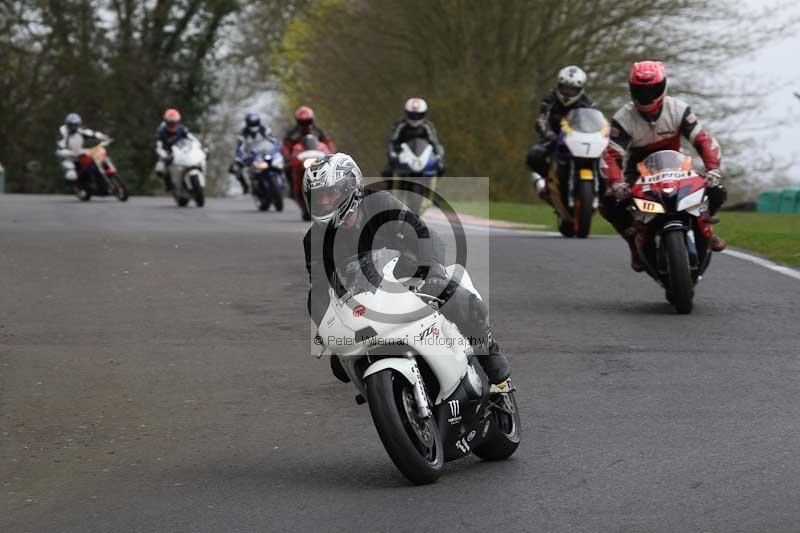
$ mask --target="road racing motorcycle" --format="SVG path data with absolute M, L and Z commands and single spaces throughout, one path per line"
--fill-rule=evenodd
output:
M 83 201 L 89 201 L 93 195 L 100 196 L 114 195 L 121 202 L 127 201 L 129 197 L 126 187 L 113 166 L 108 165 L 108 156 L 106 147 L 113 142 L 112 139 L 106 139 L 89 148 L 83 149 L 76 165 L 79 173 L 75 191 L 76 196 Z
M 307 134 L 295 143 L 292 148 L 290 162 L 290 167 L 292 178 L 293 195 L 301 210 L 303 221 L 310 221 L 311 217 L 305 204 L 305 200 L 302 191 L 302 183 L 305 170 L 312 162 L 325 156 L 331 154 L 327 145 L 321 142 L 317 136 L 313 134 Z
M 602 183 L 599 167 L 601 158 L 609 142 L 609 124 L 601 112 L 595 109 L 579 108 L 571 111 L 563 118 L 553 154 L 550 158 L 550 167 L 548 178 L 550 203 L 555 209 L 558 219 L 558 229 L 563 236 L 585 238 L 590 234 L 592 217 L 598 206 Z
M 262 139 L 251 148 L 250 153 L 245 160 L 247 164 L 246 169 L 247 175 L 251 185 L 251 192 L 257 208 L 261 211 L 267 211 L 273 204 L 277 212 L 282 211 L 284 206 L 283 192 L 286 188 L 284 173 L 284 158 L 280 151 L 280 145 L 267 139 Z
M 395 184 L 395 194 L 402 201 L 414 212 L 420 216 L 432 199 L 432 192 L 435 188 L 436 178 L 438 174 L 440 157 L 435 153 L 433 145 L 426 138 L 415 138 L 401 144 L 394 170 L 396 175 L 405 180 L 399 180 L 414 189 L 414 183 L 424 186 L 419 191 L 406 189 Z
M 510 380 L 491 387 L 465 336 L 438 311 L 438 299 L 415 291 L 414 278 L 395 278 L 394 271 L 401 253 L 393 250 L 381 249 L 354 256 L 337 269 L 329 292 L 330 304 L 320 324 L 317 342 L 323 346 L 320 356 L 331 354 L 332 367 L 339 364 L 358 391 L 357 404 L 367 402 L 375 426 L 388 455 L 403 475 L 415 484 L 431 484 L 441 475 L 445 463 L 473 453 L 485 460 L 502 460 L 511 456 L 520 443 L 520 417 Z M 456 264 L 446 269 L 451 278 L 480 298 L 465 270 Z
M 172 146 L 172 160 L 169 166 L 170 178 L 173 184 L 173 196 L 178 206 L 185 207 L 193 199 L 198 207 L 202 207 L 205 202 L 205 192 L 206 180 L 205 175 L 207 154 L 199 140 L 194 136 L 190 134 L 178 141 Z
M 694 288 L 708 267 L 712 254 L 708 240 L 698 228 L 696 219 L 707 216 L 708 206 L 705 178 L 693 170 L 691 158 L 679 152 L 664 149 L 652 154 L 638 164 L 639 177 L 631 188 L 633 203 L 631 207 L 637 229 L 636 245 L 642 264 L 649 275 L 666 289 L 666 297 L 680 315 L 692 312 Z

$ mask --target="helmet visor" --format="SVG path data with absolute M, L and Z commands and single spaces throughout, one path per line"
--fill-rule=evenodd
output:
M 422 121 L 425 117 L 425 112 L 407 112 L 406 115 L 408 120 L 410 121 L 417 122 Z
M 648 105 L 652 104 L 662 97 L 666 88 L 666 80 L 663 80 L 657 84 L 649 85 L 640 85 L 630 84 L 630 91 L 633 101 L 641 105 Z
M 581 92 L 581 88 L 566 84 L 558 84 L 558 90 L 561 95 L 565 97 L 570 98 L 577 96 Z
M 308 195 L 309 199 L 309 210 L 312 216 L 319 217 L 327 217 L 336 211 L 347 198 L 347 190 L 346 182 L 343 180 L 332 186 L 309 191 Z

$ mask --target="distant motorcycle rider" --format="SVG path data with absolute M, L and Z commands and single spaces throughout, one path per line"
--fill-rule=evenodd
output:
M 163 120 L 158 129 L 156 135 L 156 145 L 157 163 L 155 169 L 156 175 L 164 181 L 166 191 L 169 192 L 174 188 L 168 172 L 169 167 L 172 162 L 172 146 L 179 141 L 188 137 L 189 133 L 188 129 L 181 123 L 181 116 L 177 109 L 171 108 L 166 110 L 163 116 Z
M 108 136 L 101 132 L 82 127 L 82 118 L 76 113 L 70 113 L 66 117 L 63 125 L 59 126 L 59 135 L 56 154 L 61 160 L 62 168 L 68 188 L 77 192 L 80 169 L 77 165 L 84 154 L 84 150 L 87 139 L 93 139 L 99 142 L 109 140 Z M 110 175 L 118 172 L 108 157 L 103 163 L 105 171 Z
M 318 327 L 329 304 L 328 287 L 332 286 L 326 268 L 326 259 L 335 265 L 362 251 L 361 243 L 368 243 L 371 250 L 385 248 L 401 252 L 402 275 L 419 274 L 425 281 L 419 291 L 445 300 L 440 309 L 443 315 L 457 325 L 462 333 L 473 340 L 475 352 L 491 383 L 498 384 L 507 379 L 511 371 L 507 358 L 501 354 L 488 323 L 488 310 L 483 302 L 459 285 L 449 286 L 444 264 L 444 242 L 412 211 L 388 191 L 365 189 L 361 170 L 348 154 L 336 153 L 318 160 L 306 170 L 303 181 L 303 194 L 314 223 L 304 237 L 305 260 L 311 283 L 308 299 L 309 314 Z M 335 375 L 344 381 L 348 380 L 337 360 L 332 358 L 331 364 Z M 323 250 L 325 241 L 333 243 L 328 252 L 333 258 L 326 257 Z
M 239 182 L 245 195 L 249 193 L 249 187 L 247 181 L 244 176 L 243 170 L 246 165 L 245 160 L 250 154 L 252 147 L 261 140 L 267 140 L 277 145 L 277 140 L 272 134 L 271 128 L 262 124 L 260 114 L 250 112 L 245 115 L 245 125 L 240 132 L 237 140 L 237 144 L 235 152 L 235 159 L 229 168 L 230 175 L 236 178 Z
M 561 130 L 561 122 L 572 109 L 596 107 L 593 101 L 585 92 L 588 75 L 580 68 L 574 65 L 565 67 L 559 71 L 557 85 L 542 101 L 540 105 L 540 113 L 535 124 L 535 129 L 541 138 L 531 147 L 527 155 L 527 164 L 532 173 L 532 181 L 537 192 L 541 198 L 549 201 L 547 178 L 549 167 L 549 158 L 555 147 L 555 142 Z
M 637 164 L 656 151 L 665 150 L 680 151 L 682 137 L 690 142 L 704 162 L 710 213 L 697 218 L 698 228 L 708 240 L 713 251 L 722 251 L 726 246 L 725 240 L 714 234 L 711 224 L 712 218 L 727 198 L 727 192 L 721 184 L 722 174 L 720 170 L 721 154 L 719 144 L 701 125 L 687 103 L 667 95 L 667 71 L 663 64 L 657 61 L 643 61 L 633 64 L 629 81 L 629 88 L 632 101 L 627 104 L 616 113 L 611 121 L 610 142 L 603 159 L 605 164 L 606 196 L 601 203 L 600 212 L 628 243 L 631 251 L 631 267 L 638 272 L 644 270 L 638 259 L 632 218 L 626 206 L 630 200 L 629 187 L 638 177 Z
M 382 177 L 392 177 L 397 166 L 399 154 L 402 144 L 418 138 L 427 139 L 433 147 L 434 152 L 438 157 L 438 167 L 437 171 L 440 176 L 446 172 L 445 151 L 439 140 L 437 132 L 432 122 L 426 118 L 428 107 L 426 101 L 420 98 L 410 98 L 405 105 L 405 116 L 394 123 L 392 127 L 387 145 L 387 165 L 382 173 Z
M 313 109 L 307 106 L 301 106 L 295 110 L 294 116 L 296 121 L 295 126 L 288 130 L 284 136 L 282 148 L 282 154 L 286 161 L 290 161 L 293 148 L 295 144 L 301 142 L 302 138 L 308 135 L 315 135 L 327 148 L 330 153 L 335 152 L 335 147 L 332 138 L 320 127 L 315 123 L 315 114 Z M 293 178 L 290 166 L 286 165 L 284 170 L 291 194 L 294 188 L 293 183 Z

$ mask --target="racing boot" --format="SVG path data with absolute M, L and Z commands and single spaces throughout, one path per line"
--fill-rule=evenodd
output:
M 169 193 L 173 191 L 173 186 L 172 181 L 169 176 L 166 172 L 156 172 L 157 176 L 163 180 L 165 185 L 165 191 Z
M 641 262 L 638 250 L 639 250 L 639 246 L 644 244 L 645 235 L 641 232 L 637 232 L 633 226 L 624 230 L 621 234 L 627 243 L 628 244 L 631 256 L 631 267 L 636 273 L 644 271 L 644 267 Z
M 486 374 L 491 385 L 498 385 L 506 381 L 511 373 L 511 367 L 508 359 L 500 350 L 498 343 L 494 341 L 492 330 L 488 322 L 488 310 L 481 300 L 472 295 L 470 305 L 475 327 L 470 329 L 479 333 L 474 350 L 478 360 Z
M 538 195 L 541 199 L 546 201 L 549 196 L 549 192 L 546 179 L 536 172 L 532 172 L 531 177 L 532 183 Z
M 244 195 L 248 195 L 250 191 L 249 190 L 249 186 L 246 179 L 245 179 L 243 175 L 239 174 L 236 177 L 240 184 L 242 189 L 242 194 Z
M 727 245 L 726 241 L 714 233 L 712 225 L 712 222 L 709 217 L 704 215 L 697 218 L 697 225 L 698 229 L 708 241 L 712 251 L 717 252 L 723 251 Z

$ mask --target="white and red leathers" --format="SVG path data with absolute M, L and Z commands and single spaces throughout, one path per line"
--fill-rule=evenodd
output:
M 615 114 L 611 122 L 610 143 L 604 157 L 606 178 L 609 186 L 627 179 L 634 179 L 637 175 L 636 165 L 649 155 L 660 150 L 671 150 L 680 151 L 681 137 L 686 138 L 694 147 L 702 159 L 707 170 L 719 169 L 721 153 L 718 143 L 700 124 L 687 103 L 670 96 L 665 96 L 661 111 L 652 122 L 643 117 L 631 101 Z M 624 173 L 622 167 L 622 161 L 625 160 Z
M 721 156 L 719 144 L 701 125 L 687 103 L 670 96 L 664 96 L 663 104 L 650 121 L 638 110 L 633 102 L 627 104 L 615 114 L 611 122 L 610 143 L 603 157 L 606 196 L 601 203 L 600 212 L 626 240 L 631 248 L 633 268 L 638 271 L 634 240 L 634 235 L 631 231 L 632 221 L 624 203 L 615 200 L 613 195 L 623 183 L 631 184 L 638 176 L 637 164 L 653 153 L 662 150 L 680 151 L 682 137 L 688 140 L 697 151 L 702 159 L 707 171 L 719 169 Z M 708 189 L 710 214 L 713 215 L 726 199 L 726 193 L 724 187 L 719 186 Z M 724 249 L 724 241 L 715 236 L 710 221 L 707 217 L 698 217 L 698 228 L 706 238 L 719 240 L 716 250 Z

